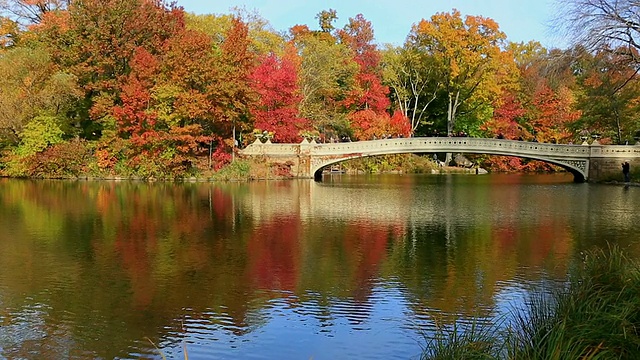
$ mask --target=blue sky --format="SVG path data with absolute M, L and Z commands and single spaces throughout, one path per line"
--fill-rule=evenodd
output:
M 526 42 L 530 40 L 537 40 L 544 46 L 549 48 L 556 47 L 564 48 L 566 41 L 553 35 L 550 26 L 551 19 L 555 16 L 554 0 L 375 0 L 252 0 L 178 0 L 178 5 L 183 6 L 186 11 L 201 14 L 229 14 L 232 7 L 243 7 L 249 10 L 255 10 L 272 25 L 276 31 L 285 31 L 295 24 L 306 24 L 312 29 L 318 29 L 318 21 L 314 18 L 321 10 L 336 9 L 338 17 L 335 27 L 343 27 L 349 18 L 361 13 L 367 20 L 371 21 L 378 43 L 391 43 L 395 45 L 402 45 L 413 24 L 423 19 L 428 19 L 434 14 L 440 12 L 451 12 L 455 7 L 464 15 L 478 15 L 494 19 L 511 42 Z

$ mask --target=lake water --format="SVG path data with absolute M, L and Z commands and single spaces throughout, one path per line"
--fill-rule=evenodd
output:
M 477 317 L 491 321 L 522 305 L 528 293 L 562 282 L 571 263 L 592 246 L 621 245 L 632 257 L 640 257 L 640 187 L 574 184 L 571 175 L 477 175 L 355 176 L 326 176 L 321 184 L 307 180 L 240 183 L 170 183 L 0 180 L 0 359 L 138 359 L 185 358 L 185 349 L 190 359 L 417 359 L 435 326 Z

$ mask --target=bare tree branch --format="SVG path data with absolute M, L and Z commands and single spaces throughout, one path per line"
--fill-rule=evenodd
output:
M 556 28 L 562 32 L 567 38 L 572 39 L 572 46 L 584 46 L 588 51 L 593 52 L 625 48 L 629 52 L 625 55 L 629 61 L 639 65 L 638 52 L 640 48 L 640 1 L 634 0 L 556 0 L 559 11 L 555 20 Z
M 10 18 L 23 26 L 40 23 L 47 12 L 67 9 L 72 0 L 0 0 L 0 14 L 1 14 Z

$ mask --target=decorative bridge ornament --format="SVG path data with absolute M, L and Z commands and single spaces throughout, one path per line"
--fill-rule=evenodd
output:
M 413 138 L 399 138 L 364 141 L 320 144 L 313 141 L 304 140 L 299 144 L 263 143 L 258 140 L 238 153 L 243 157 L 263 157 L 266 161 L 292 164 L 293 173 L 299 177 L 308 177 L 321 178 L 322 169 L 329 165 L 352 159 L 373 156 L 406 153 L 468 153 L 511 156 L 538 160 L 557 165 L 572 173 L 576 182 L 583 182 L 587 180 L 602 180 L 606 174 L 621 173 L 620 161 L 640 164 L 640 146 L 618 145 L 601 145 L 596 141 L 590 145 L 586 143 L 582 145 L 555 144 L 510 140 L 461 137 L 417 137 Z

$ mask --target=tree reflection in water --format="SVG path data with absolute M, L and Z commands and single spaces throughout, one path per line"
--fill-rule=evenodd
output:
M 418 176 L 340 177 L 320 184 L 309 181 L 257 182 L 247 184 L 24 181 L 0 179 L 0 322 L 0 356 L 12 358 L 154 357 L 159 354 L 146 339 L 150 338 L 168 356 L 179 351 L 184 340 L 195 358 L 280 354 L 285 358 L 391 354 L 406 358 L 420 353 L 420 330 L 433 328 L 434 322 L 469 316 L 490 317 L 530 286 L 564 278 L 571 259 L 581 250 L 600 242 L 604 233 L 612 241 L 626 242 L 638 222 L 636 191 L 618 194 L 618 188 L 573 184 L 570 178 L 491 176 L 481 177 Z

